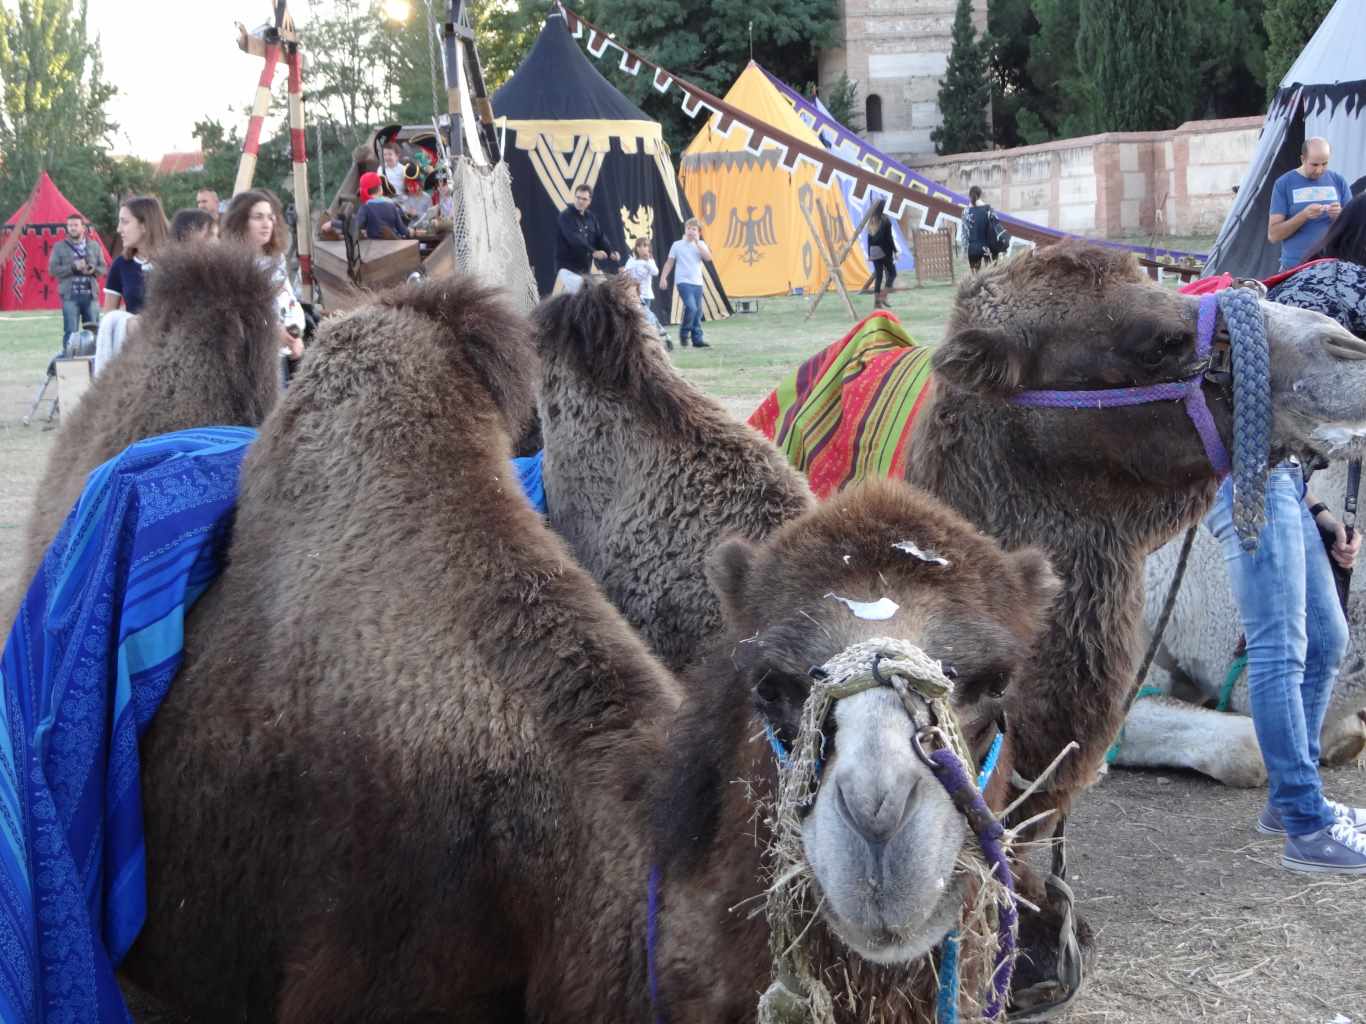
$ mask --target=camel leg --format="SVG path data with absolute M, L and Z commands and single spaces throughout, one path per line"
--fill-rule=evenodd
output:
M 1251 718 L 1208 710 L 1165 697 L 1152 697 L 1137 701 L 1126 717 L 1116 766 L 1139 768 L 1185 768 L 1198 771 L 1230 786 L 1249 788 L 1265 786 L 1267 777 Z

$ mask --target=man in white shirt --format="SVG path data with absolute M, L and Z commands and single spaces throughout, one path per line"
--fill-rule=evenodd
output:
M 684 306 L 684 315 L 680 331 L 680 345 L 686 348 L 690 341 L 697 348 L 710 347 L 703 339 L 702 321 L 703 261 L 712 261 L 710 249 L 700 237 L 701 225 L 695 217 L 685 222 L 685 237 L 673 243 L 659 278 L 661 290 L 667 289 L 669 274 L 677 267 L 676 287 Z

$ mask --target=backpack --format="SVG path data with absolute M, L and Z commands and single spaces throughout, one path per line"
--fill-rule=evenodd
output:
M 987 205 L 987 227 L 988 247 L 994 257 L 999 257 L 1008 251 L 1012 237 L 1000 222 L 992 208 Z

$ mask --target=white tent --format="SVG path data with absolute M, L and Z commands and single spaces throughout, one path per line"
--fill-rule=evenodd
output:
M 1222 226 L 1212 250 L 1205 273 L 1230 272 L 1238 276 L 1264 278 L 1277 271 L 1280 248 L 1266 239 L 1272 189 L 1278 176 L 1299 165 L 1301 145 L 1306 138 L 1323 137 L 1331 143 L 1330 169 L 1342 175 L 1357 193 L 1366 185 L 1366 47 L 1360 37 L 1366 22 L 1366 0 L 1337 0 L 1280 84 L 1268 111 L 1258 148 L 1239 187 L 1235 205 Z

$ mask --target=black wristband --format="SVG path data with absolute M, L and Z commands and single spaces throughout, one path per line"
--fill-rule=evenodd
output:
M 1328 511 L 1328 506 L 1320 501 L 1309 507 L 1309 511 L 1312 517 L 1316 520 L 1319 514 L 1325 511 Z

